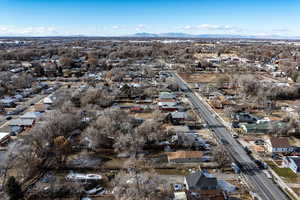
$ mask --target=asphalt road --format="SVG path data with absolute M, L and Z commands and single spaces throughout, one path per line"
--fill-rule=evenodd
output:
M 286 195 L 272 180 L 267 178 L 265 174 L 260 170 L 245 151 L 241 145 L 232 137 L 231 133 L 217 117 L 199 97 L 195 95 L 190 88 L 177 74 L 172 72 L 172 74 L 181 88 L 189 90 L 185 93 L 187 97 L 193 105 L 196 111 L 207 123 L 211 128 L 220 143 L 223 143 L 225 147 L 235 162 L 241 164 L 242 172 L 248 183 L 256 194 L 258 195 L 260 199 L 267 200 L 284 200 L 289 199 Z

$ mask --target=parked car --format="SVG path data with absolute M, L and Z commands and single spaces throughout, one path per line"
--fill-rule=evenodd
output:
M 158 143 L 160 144 L 158 145 L 170 145 L 170 142 L 168 141 L 163 141 Z
M 7 120 L 11 120 L 13 118 L 11 116 L 7 116 L 6 119 Z
M 221 143 L 224 145 L 228 145 L 229 143 L 226 139 L 222 138 L 221 139 Z
M 201 162 L 211 162 L 212 161 L 212 157 L 208 156 L 204 156 L 201 158 Z
M 254 142 L 256 145 L 264 145 L 265 143 L 265 141 L 261 139 L 259 139 Z
M 97 181 L 102 180 L 102 176 L 97 174 L 83 174 L 70 172 L 66 177 L 66 180 L 71 181 L 87 182 L 92 181 Z
M 103 195 L 105 192 L 104 188 L 99 186 L 97 187 L 96 187 L 92 189 L 85 191 L 86 194 L 91 195 L 97 195 L 95 194 L 99 195 Z
M 91 198 L 87 197 L 83 197 L 79 200 L 93 200 Z
M 233 122 L 232 125 L 233 128 L 240 128 L 239 122 Z
M 252 152 L 248 147 L 244 147 L 244 149 L 248 155 L 252 154 Z
M 282 156 L 278 154 L 274 153 L 272 155 L 273 160 L 274 159 L 282 159 Z
M 268 167 L 268 165 L 262 161 L 258 160 L 253 161 L 255 162 L 257 166 L 261 169 L 267 169 Z

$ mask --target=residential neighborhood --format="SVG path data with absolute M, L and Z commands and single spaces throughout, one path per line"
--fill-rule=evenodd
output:
M 0 199 L 7 200 L 205 200 L 300 200 L 300 44 L 297 37 L 264 34 L 256 35 L 237 33 L 245 31 L 234 26 L 205 24 L 183 26 L 179 23 L 170 30 L 181 28 L 178 33 L 148 33 L 126 34 L 132 25 L 124 23 L 119 23 L 105 37 L 94 34 L 77 34 L 67 31 L 60 35 L 51 27 L 39 27 L 38 35 L 30 36 L 34 28 L 3 28 L 0 23 Z M 225 5 L 221 1 L 207 7 L 204 1 L 185 3 L 172 2 L 164 3 L 155 1 L 147 2 L 148 6 L 156 5 L 152 12 L 142 12 L 126 1 L 121 1 L 106 9 L 102 1 L 66 1 L 57 2 L 30 1 L 11 6 L 5 2 L 6 7 L 17 21 L 22 20 L 19 16 L 25 11 L 29 15 L 40 13 L 36 20 L 46 21 L 40 10 L 54 4 L 58 5 L 51 15 L 61 12 L 76 12 L 77 26 L 87 32 L 96 27 L 98 31 L 109 30 L 109 24 L 99 28 L 97 24 L 109 21 L 111 17 L 102 17 L 88 27 L 89 20 L 85 20 L 90 13 L 83 14 L 88 7 L 94 11 L 95 16 L 113 11 L 115 17 L 130 20 L 128 16 L 135 13 L 137 20 L 150 13 L 153 20 L 163 14 L 159 5 L 177 6 L 187 14 L 194 4 L 201 8 L 193 11 L 204 15 L 209 7 L 214 7 L 217 11 L 209 11 L 215 15 L 228 5 L 239 10 L 243 2 Z M 144 31 L 155 27 L 141 24 L 133 30 Z M 273 9 L 278 3 L 272 2 L 263 10 Z M 64 20 L 74 21 L 66 15 L 66 19 L 62 19 L 61 27 L 66 28 Z M 33 12 L 24 8 L 30 4 L 36 6 Z M 215 34 L 203 34 L 209 30 Z M 169 18 L 178 16 L 171 13 Z M 188 33 L 180 33 L 182 29 Z M 117 35 L 117 30 L 123 30 Z M 22 33 L 14 35 L 16 31 Z

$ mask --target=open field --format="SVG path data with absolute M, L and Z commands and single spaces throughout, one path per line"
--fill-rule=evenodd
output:
M 225 76 L 226 75 L 221 74 L 209 73 L 198 74 L 194 74 L 180 73 L 180 76 L 188 83 L 216 83 L 218 79 Z

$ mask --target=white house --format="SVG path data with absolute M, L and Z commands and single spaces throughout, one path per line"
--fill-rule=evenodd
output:
M 53 104 L 53 97 L 54 96 L 50 95 L 48 96 L 43 99 L 43 103 L 49 105 Z
M 286 156 L 288 157 L 284 157 L 283 162 L 283 166 L 289 168 L 296 173 L 300 173 L 300 156 Z
M 279 138 L 273 137 L 268 140 L 267 141 L 267 148 L 269 152 L 274 153 L 286 153 L 291 152 L 293 151 L 293 147 L 291 147 L 290 142 L 289 144 L 288 138 Z

